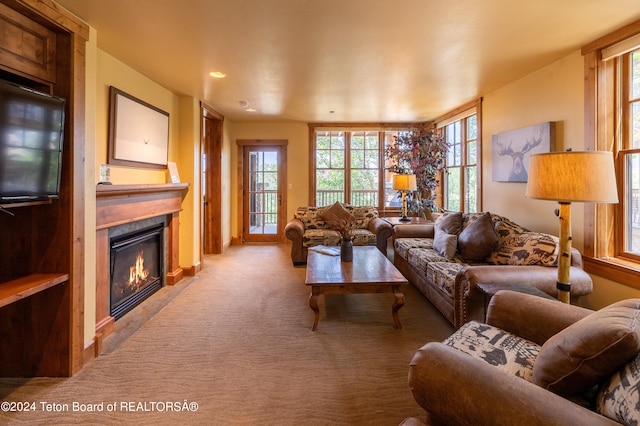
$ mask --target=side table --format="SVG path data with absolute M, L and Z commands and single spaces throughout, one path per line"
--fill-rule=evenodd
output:
M 484 317 L 486 322 L 487 313 L 488 307 L 491 297 L 501 290 L 509 290 L 534 295 L 536 296 L 553 300 L 559 300 L 546 293 L 526 283 L 520 282 L 514 283 L 478 283 L 477 288 L 484 294 Z
M 430 224 L 434 221 L 421 217 L 408 217 L 409 221 L 400 221 L 401 217 L 394 216 L 392 217 L 382 217 L 382 219 L 388 223 L 393 227 L 397 225 L 416 224 Z

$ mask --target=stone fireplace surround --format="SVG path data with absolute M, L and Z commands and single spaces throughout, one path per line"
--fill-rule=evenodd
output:
M 115 320 L 110 314 L 109 294 L 110 290 L 109 264 L 110 260 L 110 233 L 124 226 L 135 226 L 136 222 L 145 222 L 153 218 L 163 219 L 165 224 L 165 283 L 170 286 L 182 280 L 183 272 L 179 265 L 179 213 L 182 208 L 182 201 L 188 189 L 188 184 L 178 184 L 107 185 L 97 185 L 96 190 L 96 342 L 99 348 L 103 339 L 114 331 Z

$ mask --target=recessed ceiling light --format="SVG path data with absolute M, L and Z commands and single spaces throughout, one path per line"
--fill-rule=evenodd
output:
M 226 74 L 218 71 L 213 71 L 209 73 L 210 76 L 214 78 L 222 78 L 226 77 Z
M 247 101 L 241 100 L 240 99 L 239 103 L 241 107 L 246 107 L 250 104 Z
M 244 110 L 247 112 L 256 112 L 257 110 L 253 108 L 248 108 Z

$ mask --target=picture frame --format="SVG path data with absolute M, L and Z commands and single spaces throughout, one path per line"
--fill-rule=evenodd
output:
M 497 134 L 492 136 L 492 180 L 496 182 L 527 182 L 531 154 L 546 153 L 555 149 L 555 122 L 545 122 L 530 126 Z
M 110 85 L 108 164 L 146 168 L 166 169 L 168 157 L 169 123 L 169 113 Z

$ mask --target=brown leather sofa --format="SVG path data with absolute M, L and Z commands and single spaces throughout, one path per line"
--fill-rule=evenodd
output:
M 285 235 L 291 242 L 291 258 L 294 265 L 306 265 L 308 248 L 320 245 L 338 245 L 341 240 L 340 234 L 334 230 L 330 229 L 323 217 L 323 212 L 332 206 L 317 207 L 313 206 L 303 206 L 297 208 L 294 214 L 294 218 L 285 225 Z M 356 225 L 353 244 L 357 246 L 375 246 L 386 255 L 387 251 L 387 240 L 391 237 L 392 229 L 391 225 L 379 217 L 378 211 L 374 207 L 360 206 L 354 206 L 343 204 L 344 208 L 354 216 Z
M 557 238 L 547 234 L 531 232 L 501 216 L 485 212 L 464 214 L 455 213 L 461 222 L 454 227 L 441 225 L 448 213 L 438 216 L 434 224 L 420 225 L 398 225 L 393 228 L 394 254 L 394 264 L 409 281 L 424 294 L 435 307 L 457 328 L 471 320 L 484 320 L 486 296 L 478 289 L 478 284 L 502 284 L 525 283 L 553 297 L 557 297 L 557 266 Z M 484 253 L 470 253 L 460 250 L 459 244 L 464 238 L 466 231 L 480 222 L 479 218 L 484 218 L 498 236 L 497 242 Z M 582 268 L 582 257 L 578 250 L 572 249 L 571 270 L 571 304 L 579 304 L 580 297 L 592 293 L 592 279 Z M 457 236 L 450 238 L 451 252 L 448 257 L 434 248 L 439 232 Z M 478 244 L 477 249 L 484 249 L 486 237 L 477 231 L 469 233 L 469 240 Z
M 408 418 L 403 425 L 493 425 L 592 425 L 637 424 L 640 414 L 640 299 L 628 299 L 594 312 L 580 307 L 511 291 L 499 291 L 491 301 L 486 324 L 472 322 L 466 325 L 470 332 L 467 337 L 474 345 L 460 344 L 463 340 L 453 336 L 464 333 L 462 328 L 442 343 L 432 341 L 418 350 L 410 364 L 408 383 L 415 400 L 427 412 L 424 419 Z M 514 374 L 506 370 L 508 362 L 500 362 L 496 352 L 524 346 L 539 347 L 531 356 L 531 376 Z M 469 354 L 459 348 L 484 345 L 483 340 L 490 326 L 502 337 L 491 339 L 496 348 Z M 519 357 L 513 358 L 520 367 L 526 363 Z M 495 344 L 500 338 L 505 345 Z

